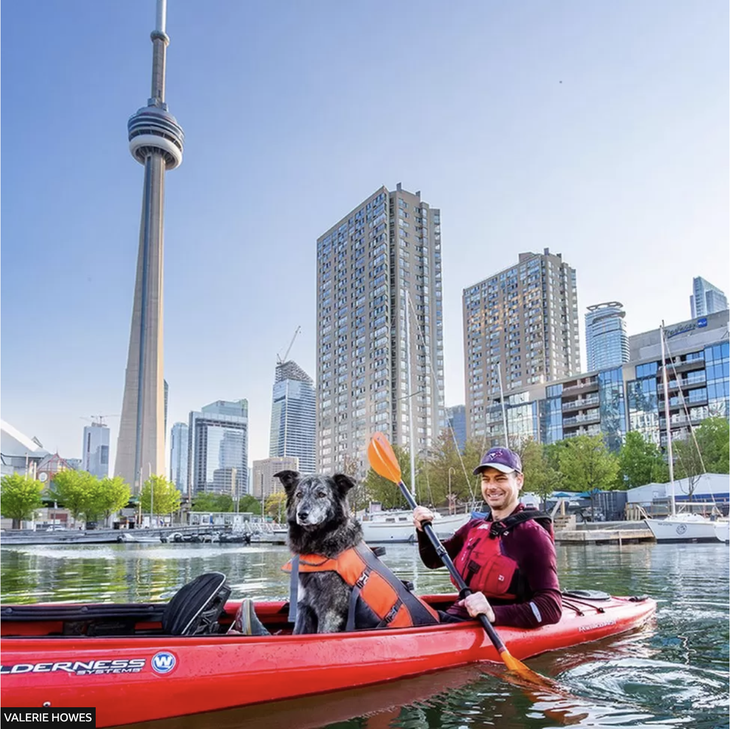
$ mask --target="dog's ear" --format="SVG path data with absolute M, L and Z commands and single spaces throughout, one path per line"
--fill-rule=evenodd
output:
M 335 484 L 339 492 L 342 496 L 346 495 L 356 484 L 349 476 L 345 474 L 337 473 L 332 477 Z
M 274 477 L 279 478 L 287 494 L 290 494 L 299 482 L 300 477 L 300 473 L 296 471 L 285 470 L 274 474 Z

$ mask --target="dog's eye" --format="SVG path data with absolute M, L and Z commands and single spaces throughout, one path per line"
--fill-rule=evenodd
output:
M 326 497 L 326 493 L 324 492 L 318 492 L 316 495 L 316 497 L 321 499 Z
M 303 494 L 301 491 L 299 491 L 295 493 L 296 498 L 302 498 Z

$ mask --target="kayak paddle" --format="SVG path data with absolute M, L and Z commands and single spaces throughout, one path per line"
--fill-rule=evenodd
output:
M 386 437 L 377 431 L 373 436 L 368 447 L 368 459 L 373 470 L 382 477 L 398 485 L 409 506 L 413 509 L 417 508 L 417 503 L 401 478 L 401 470 L 394 452 Z M 493 626 L 484 613 L 478 616 L 483 627 L 507 668 L 532 683 L 550 687 L 549 680 L 538 674 L 511 655 Z M 459 595 L 462 600 L 472 593 L 458 572 L 446 550 L 439 540 L 428 521 L 422 524 L 425 533 L 459 589 Z

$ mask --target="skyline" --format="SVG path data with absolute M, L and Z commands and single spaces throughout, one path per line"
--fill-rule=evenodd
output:
M 289 357 L 315 376 L 316 238 L 382 185 L 416 191 L 441 210 L 444 301 L 445 404 L 464 404 L 461 290 L 516 263 L 519 253 L 549 248 L 576 270 L 581 348 L 585 349 L 585 307 L 613 299 L 624 303 L 628 335 L 688 319 L 692 277 L 701 276 L 728 293 L 728 89 L 726 4 L 644 3 L 595 7 L 573 2 L 518 8 L 470 2 L 441 14 L 437 2 L 391 8 L 386 23 L 373 6 L 344 8 L 335 3 L 254 8 L 223 1 L 208 15 L 197 4 L 180 2 L 169 16 L 168 93 L 186 129 L 186 164 L 166 181 L 166 378 L 170 385 L 169 426 L 214 400 L 249 400 L 249 461 L 268 456 L 271 403 L 277 353 L 284 351 L 297 325 L 303 329 Z M 123 127 L 149 79 L 149 29 L 155 0 L 133 0 L 121 6 L 79 2 L 72 7 L 50 7 L 37 19 L 25 3 L 3 6 L 3 189 L 2 356 L 3 419 L 65 457 L 80 456 L 84 417 L 94 413 L 120 414 L 139 222 L 139 167 L 129 156 Z M 31 26 L 39 42 L 30 58 L 20 29 Z M 43 101 L 44 114 L 27 114 L 28 90 Z M 119 418 L 108 418 L 114 459 Z

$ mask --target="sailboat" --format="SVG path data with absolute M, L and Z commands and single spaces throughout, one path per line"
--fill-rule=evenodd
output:
M 669 496 L 670 514 L 664 519 L 647 518 L 645 522 L 652 532 L 657 542 L 716 542 L 720 537 L 716 532 L 716 523 L 703 515 L 685 512 L 678 512 L 676 508 L 674 472 L 668 390 L 668 370 L 665 354 L 664 323 L 660 328 L 660 337 L 665 416 L 667 439 L 667 451 L 670 481 L 669 486 Z

